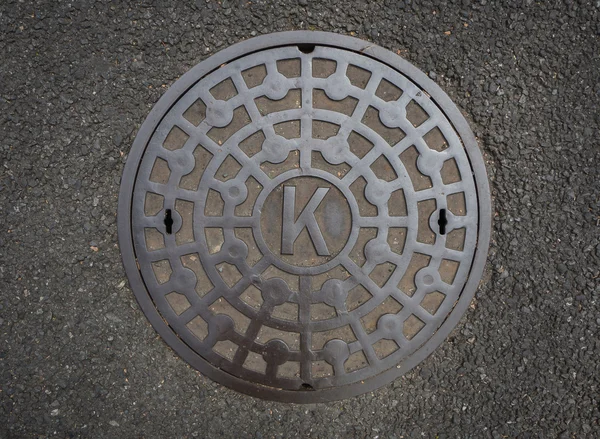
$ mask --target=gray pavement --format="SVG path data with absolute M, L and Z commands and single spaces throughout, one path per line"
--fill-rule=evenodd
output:
M 0 11 L 0 437 L 215 438 L 600 438 L 599 340 L 600 312 L 600 2 L 466 1 L 459 2 L 359 1 L 322 2 L 212 1 L 180 2 L 24 2 L 3 0 Z M 486 158 L 494 200 L 494 233 L 487 274 L 471 308 L 446 342 L 415 370 L 376 392 L 336 403 L 303 406 L 266 402 L 235 393 L 201 376 L 170 350 L 152 329 L 128 288 L 118 249 L 115 223 L 120 174 L 137 129 L 166 88 L 188 69 L 220 49 L 253 35 L 292 29 L 322 30 L 354 35 L 393 50 L 430 75 L 461 108 L 471 123 Z

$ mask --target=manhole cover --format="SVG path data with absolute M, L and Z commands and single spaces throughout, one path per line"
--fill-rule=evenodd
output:
M 388 51 L 354 38 L 315 32 L 291 32 L 256 38 L 233 46 L 204 61 L 178 80 L 158 103 L 141 128 L 128 159 L 122 182 L 119 210 L 120 245 L 129 280 L 144 312 L 169 345 L 200 371 L 223 384 L 254 396 L 292 402 L 328 401 L 369 391 L 389 382 L 422 361 L 447 336 L 470 303 L 483 271 L 490 234 L 490 196 L 482 157 L 465 120 L 444 92 L 415 67 Z

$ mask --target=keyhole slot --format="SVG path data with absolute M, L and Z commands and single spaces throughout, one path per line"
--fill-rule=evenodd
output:
M 171 209 L 166 209 L 165 214 L 164 222 L 166 229 L 166 233 L 168 234 L 172 234 L 172 230 L 173 222 Z
M 446 227 L 448 222 L 446 216 L 446 209 L 440 209 L 439 216 L 438 220 L 439 232 L 441 235 L 445 235 L 446 231 Z

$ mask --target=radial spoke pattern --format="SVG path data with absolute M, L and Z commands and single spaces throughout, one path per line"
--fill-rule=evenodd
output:
M 262 51 L 235 59 L 201 78 L 170 107 L 149 140 L 139 165 L 131 202 L 131 227 L 138 268 L 154 305 L 169 328 L 206 363 L 255 386 L 304 392 L 359 384 L 401 364 L 431 339 L 453 310 L 468 279 L 478 242 L 478 196 L 469 159 L 462 141 L 442 109 L 415 83 L 388 65 L 352 51 L 316 45 L 310 52 L 291 45 Z

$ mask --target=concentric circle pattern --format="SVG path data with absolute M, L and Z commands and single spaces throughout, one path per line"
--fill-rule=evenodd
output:
M 166 341 L 198 369 L 224 384 L 260 397 L 301 402 L 330 400 L 367 391 L 389 381 L 423 359 L 454 326 L 473 295 L 482 270 L 489 233 L 489 194 L 482 161 L 471 134 L 456 108 L 437 101 L 434 95 L 447 96 L 414 68 L 382 48 L 370 56 L 357 50 L 357 39 L 300 32 L 283 34 L 277 48 L 272 40 L 249 41 L 228 50 L 216 66 L 205 65 L 182 78 L 183 83 L 163 99 L 140 132 L 129 161 L 121 201 L 121 244 L 130 280 L 144 310 Z M 401 69 L 406 64 L 411 77 Z

